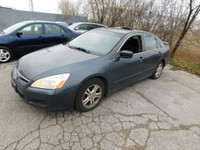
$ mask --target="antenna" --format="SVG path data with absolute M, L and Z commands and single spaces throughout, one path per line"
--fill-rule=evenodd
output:
M 34 11 L 33 2 L 33 0 L 29 0 L 29 9 L 30 11 Z

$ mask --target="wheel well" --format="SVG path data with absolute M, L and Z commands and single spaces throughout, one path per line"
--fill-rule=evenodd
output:
M 0 46 L 3 46 L 8 48 L 12 50 L 8 45 L 0 44 Z
M 103 81 L 105 87 L 105 91 L 104 96 L 106 96 L 108 92 L 108 88 L 109 90 L 108 86 L 109 88 L 108 83 L 108 82 L 105 78 L 101 76 L 98 76 L 94 78 L 98 78 Z
M 86 82 L 89 80 L 96 78 L 100 79 L 104 84 L 105 88 L 105 91 L 104 96 L 107 96 L 109 88 L 108 82 L 106 78 L 102 76 L 94 76 L 90 78 L 89 78 L 82 83 L 81 86 Z
M 0 46 L 6 47 L 10 49 L 13 53 L 14 55 L 13 49 L 8 46 L 9 45 L 0 44 Z
M 166 61 L 162 59 L 161 62 L 163 63 L 163 67 L 166 65 L 165 62 Z

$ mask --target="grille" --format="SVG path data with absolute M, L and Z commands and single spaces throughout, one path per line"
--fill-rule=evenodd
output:
M 22 75 L 21 74 L 16 68 L 16 79 L 20 80 L 21 81 L 27 83 L 31 81 Z

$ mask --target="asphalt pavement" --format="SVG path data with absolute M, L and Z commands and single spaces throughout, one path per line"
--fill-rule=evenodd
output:
M 187 72 L 176 70 L 178 71 L 171 70 L 172 66 L 168 65 L 164 70 L 162 75 L 158 80 L 147 79 L 119 91 L 104 99 L 96 109 L 90 112 L 84 113 L 80 113 L 74 110 L 54 112 L 48 112 L 38 108 L 29 105 L 23 102 L 21 98 L 12 88 L 10 82 L 10 73 L 16 61 L 4 64 L 0 64 L 0 150 L 35 150 L 39 149 L 44 150 L 59 150 L 63 149 L 70 150 L 79 150 L 83 149 L 94 150 L 104 149 L 111 150 L 187 150 L 200 150 L 200 78 Z

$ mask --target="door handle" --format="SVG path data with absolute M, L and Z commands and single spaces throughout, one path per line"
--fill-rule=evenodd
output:
M 143 61 L 143 57 L 140 57 L 139 60 L 139 62 L 142 62 Z
M 61 37 L 65 37 L 64 33 L 63 35 L 62 33 Z
M 161 51 L 159 51 L 159 57 L 161 55 Z
M 40 35 L 38 38 L 42 38 L 43 36 Z

